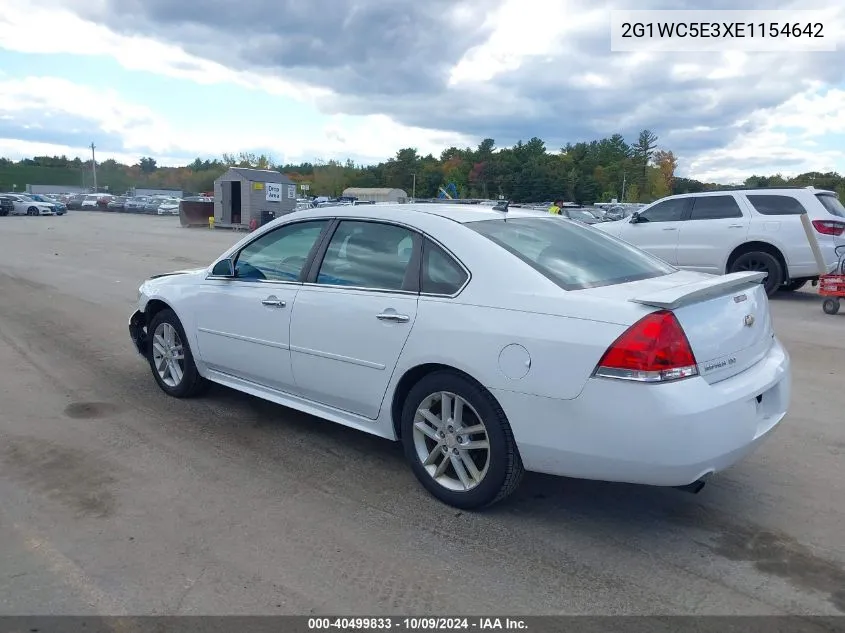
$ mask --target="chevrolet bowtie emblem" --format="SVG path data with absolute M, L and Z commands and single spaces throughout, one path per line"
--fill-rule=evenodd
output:
M 755 318 L 753 315 L 749 314 L 745 316 L 744 321 L 745 326 L 749 327 L 753 326 L 754 322 L 755 322 Z

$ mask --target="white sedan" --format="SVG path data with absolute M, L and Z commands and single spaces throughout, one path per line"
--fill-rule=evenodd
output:
M 707 477 L 734 464 L 765 439 L 785 415 L 791 399 L 790 359 L 774 334 L 761 273 L 748 272 L 717 276 L 681 270 L 594 228 L 546 214 L 481 207 L 406 204 L 318 208 L 286 214 L 245 237 L 206 268 L 158 275 L 142 283 L 138 309 L 129 319 L 130 335 L 164 393 L 177 397 L 197 395 L 210 381 L 401 443 L 417 478 L 438 499 L 461 508 L 480 507 L 504 498 L 515 489 L 524 470 L 572 477 L 700 489 Z
M 54 215 L 55 209 L 54 205 L 47 203 L 40 202 L 24 194 L 2 194 L 13 201 L 14 207 L 11 215 L 24 215 L 31 216 Z

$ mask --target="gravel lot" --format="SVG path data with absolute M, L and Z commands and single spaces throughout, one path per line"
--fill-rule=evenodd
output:
M 177 401 L 162 394 L 128 339 L 126 324 L 141 281 L 150 274 L 205 264 L 243 234 L 179 227 L 178 218 L 71 212 L 66 217 L 0 217 L 0 610 L 0 614 L 553 614 L 845 614 L 845 371 L 845 315 L 826 316 L 811 289 L 772 301 L 777 330 L 794 360 L 794 406 L 780 430 L 749 459 L 713 480 L 701 494 L 529 475 L 514 498 L 484 513 L 463 513 L 434 502 L 414 480 L 397 445 L 221 388 L 196 401 Z

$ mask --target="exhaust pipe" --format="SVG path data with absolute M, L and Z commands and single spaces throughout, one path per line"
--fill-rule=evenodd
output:
M 706 481 L 704 479 L 700 479 L 688 485 L 674 487 L 677 488 L 676 489 L 694 494 L 698 494 L 706 485 Z

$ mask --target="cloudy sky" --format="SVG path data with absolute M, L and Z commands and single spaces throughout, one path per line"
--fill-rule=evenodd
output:
M 403 146 L 437 154 L 448 145 L 471 146 L 490 136 L 501 146 L 539 135 L 551 148 L 621 132 L 632 139 L 641 128 L 653 129 L 663 146 L 679 155 L 681 174 L 725 183 L 761 173 L 845 170 L 845 3 L 832 0 L 800 8 L 825 10 L 825 33 L 839 42 L 839 52 L 781 53 L 651 53 L 610 52 L 610 9 L 759 8 L 793 10 L 800 5 L 776 0 L 692 1 L 509 0 L 2 0 L 0 15 L 0 155 L 15 157 L 49 154 L 84 155 L 91 140 L 97 144 L 99 160 L 110 157 L 133 164 L 142 155 L 156 156 L 160 164 L 183 164 L 198 156 L 214 158 L 225 152 L 262 151 L 283 162 L 349 157 L 365 163 L 385 160 Z

